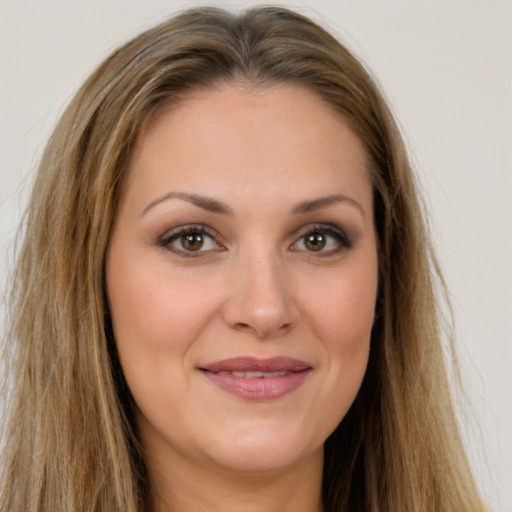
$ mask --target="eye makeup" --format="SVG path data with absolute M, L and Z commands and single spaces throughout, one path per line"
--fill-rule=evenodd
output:
M 193 258 L 202 256 L 205 252 L 220 251 L 225 250 L 225 247 L 218 243 L 219 234 L 204 224 L 189 224 L 180 226 L 166 232 L 163 236 L 158 238 L 158 245 L 181 257 Z
M 296 241 L 290 246 L 290 250 L 295 251 L 304 251 L 309 253 L 313 256 L 325 257 L 337 254 L 344 250 L 353 248 L 353 240 L 347 236 L 345 232 L 337 226 L 331 223 L 319 223 L 306 225 L 300 230 Z
M 197 258 L 203 256 L 207 253 L 226 251 L 225 244 L 219 242 L 220 234 L 205 224 L 195 223 L 182 225 L 167 231 L 157 241 L 157 245 L 180 257 L 189 258 Z M 311 257 L 325 257 L 334 256 L 345 250 L 351 249 L 354 243 L 353 239 L 346 234 L 344 230 L 332 223 L 316 223 L 306 225 L 298 230 L 293 237 L 295 241 L 287 247 L 291 252 L 304 253 Z

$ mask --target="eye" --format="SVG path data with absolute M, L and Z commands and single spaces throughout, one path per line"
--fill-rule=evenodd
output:
M 336 254 L 344 249 L 348 249 L 352 246 L 352 242 L 341 229 L 330 225 L 320 225 L 306 227 L 306 231 L 301 234 L 299 239 L 290 248 L 295 251 L 301 251 L 326 255 Z
M 205 226 L 182 226 L 165 234 L 159 241 L 159 245 L 167 249 L 180 255 L 188 257 L 198 255 L 197 253 L 202 253 L 210 251 L 223 250 L 223 248 L 215 241 L 214 234 L 210 234 Z

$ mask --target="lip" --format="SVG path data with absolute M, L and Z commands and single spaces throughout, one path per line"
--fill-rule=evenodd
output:
M 304 381 L 312 370 L 312 366 L 303 361 L 287 357 L 282 356 L 266 359 L 260 359 L 252 357 L 236 357 L 215 362 L 199 368 L 210 381 L 219 388 L 239 398 L 256 401 L 264 401 L 280 398 L 296 390 Z M 245 372 L 246 376 L 237 375 Z M 275 375 L 258 375 L 258 373 Z

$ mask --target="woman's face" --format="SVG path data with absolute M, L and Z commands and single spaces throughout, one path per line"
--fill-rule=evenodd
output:
M 342 119 L 312 93 L 297 86 L 279 85 L 255 91 L 228 84 L 219 89 L 191 93 L 183 102 L 158 112 L 142 133 L 136 147 L 118 211 L 107 256 L 106 278 L 115 338 L 124 375 L 135 401 L 138 434 L 149 456 L 165 466 L 185 461 L 189 464 L 241 471 L 261 471 L 288 468 L 308 460 L 321 461 L 323 443 L 343 418 L 358 392 L 367 364 L 377 288 L 377 255 L 372 206 L 372 192 L 363 145 Z

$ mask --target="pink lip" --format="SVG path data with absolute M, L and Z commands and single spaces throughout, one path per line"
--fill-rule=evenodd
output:
M 261 401 L 276 399 L 286 395 L 297 389 L 306 378 L 312 369 L 308 363 L 299 360 L 286 357 L 278 357 L 267 359 L 261 359 L 250 357 L 236 357 L 212 363 L 200 368 L 204 375 L 217 386 L 221 389 L 237 397 L 250 400 Z M 278 372 L 285 373 L 284 375 L 251 377 L 235 375 L 229 372 L 256 372 L 271 373 Z

